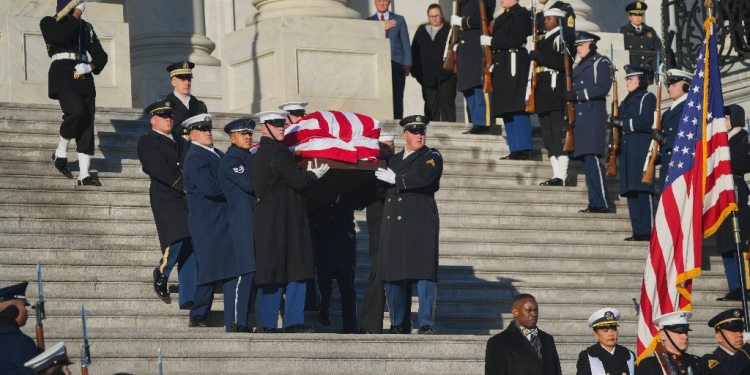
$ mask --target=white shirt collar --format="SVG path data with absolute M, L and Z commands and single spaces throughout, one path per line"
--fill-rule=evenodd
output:
M 674 109 L 676 106 L 685 101 L 688 96 L 686 92 L 685 94 L 673 102 L 671 106 L 670 105 L 670 109 Z
M 631 23 L 631 24 L 639 33 L 642 29 L 643 27 L 643 23 L 641 26 L 636 26 Z
M 166 134 L 160 131 L 153 128 L 151 129 L 156 132 L 157 132 L 157 133 L 165 136 L 172 140 L 173 140 L 173 136 L 170 134 Z
M 416 151 L 408 151 L 405 147 L 403 150 L 404 154 L 403 158 L 404 160 L 410 155 Z
M 215 148 L 211 147 L 210 148 L 199 143 L 195 142 L 194 141 L 194 145 L 196 145 L 202 147 L 207 150 L 213 153 L 219 157 L 220 158 L 221 158 L 217 152 L 216 153 Z
M 731 356 L 735 354 L 735 353 L 730 352 L 730 351 L 723 346 L 721 345 L 719 345 L 719 347 L 729 354 Z M 740 129 L 738 128 L 735 128 L 732 130 L 736 129 Z
M 613 355 L 614 355 L 615 349 L 617 348 L 613 348 L 612 351 L 609 350 L 600 343 L 600 346 L 608 352 Z
M 173 92 L 174 96 L 178 98 L 184 105 L 188 110 L 189 108 L 189 103 L 191 95 L 189 94 L 185 97 L 183 98 L 180 94 L 175 91 Z
M 552 36 L 555 32 L 559 31 L 559 26 L 558 26 L 553 29 L 548 31 L 547 32 L 545 35 L 545 39 L 547 39 Z
M 376 12 L 379 21 L 381 19 L 381 15 L 383 15 L 386 21 L 389 20 L 390 20 L 390 11 L 386 11 L 385 13 Z

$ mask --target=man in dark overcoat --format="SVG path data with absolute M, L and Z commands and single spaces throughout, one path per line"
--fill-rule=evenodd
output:
M 19 329 L 26 324 L 28 317 L 28 312 L 26 308 L 29 304 L 25 297 L 25 293 L 28 283 L 25 282 L 0 289 L 0 374 L 6 375 L 31 375 L 35 373 L 23 364 L 38 355 L 40 351 L 32 338 L 26 335 Z
M 72 139 L 76 139 L 76 148 L 80 172 L 77 181 L 77 185 L 88 186 L 101 186 L 99 180 L 89 174 L 91 158 L 94 154 L 94 127 L 96 91 L 93 76 L 101 73 L 108 61 L 108 55 L 104 50 L 91 24 L 81 18 L 86 5 L 82 2 L 58 23 L 53 15 L 45 17 L 40 21 L 40 28 L 47 47 L 47 52 L 52 61 L 48 74 L 48 98 L 58 100 L 63 113 L 63 121 L 60 127 L 60 136 L 58 146 L 52 157 L 56 169 L 68 177 L 72 177 L 67 161 L 67 148 Z M 56 12 L 60 12 L 71 1 L 67 0 L 58 0 Z
M 158 233 L 162 255 L 156 268 L 153 272 L 155 293 L 166 303 L 171 302 L 168 286 L 168 280 L 176 263 L 178 267 L 179 293 L 179 304 L 181 309 L 191 309 L 193 302 L 196 285 L 196 264 L 193 252 L 188 220 L 188 208 L 183 186 L 182 168 L 186 151 L 185 141 L 180 137 L 174 137 L 171 133 L 173 126 L 172 118 L 173 114 L 172 103 L 165 100 L 160 100 L 147 107 L 145 111 L 151 118 L 152 130 L 140 137 L 137 147 L 137 153 L 144 172 L 149 176 L 151 181 L 149 191 L 150 203 Z
M 496 5 L 496 0 L 483 0 L 487 19 L 481 20 L 479 1 L 475 0 L 460 0 L 459 15 L 451 15 L 451 26 L 459 27 L 458 41 L 455 48 L 456 58 L 457 90 L 463 92 L 473 128 L 463 134 L 479 134 L 488 132 L 491 124 L 491 106 L 493 93 L 483 93 L 483 75 L 485 64 L 485 51 L 479 43 L 479 38 L 482 34 L 482 21 L 490 24 Z
M 692 313 L 688 311 L 678 311 L 662 315 L 653 320 L 653 324 L 659 329 L 658 334 L 661 344 L 657 342 L 657 346 L 663 344 L 666 351 L 668 365 L 675 370 L 677 374 L 684 374 L 703 375 L 712 374 L 708 366 L 707 360 L 688 353 L 687 352 L 689 345 L 689 331 L 691 331 L 688 321 L 692 316 Z M 656 356 L 650 356 L 642 359 L 636 368 L 636 375 L 662 375 L 665 373 L 659 360 Z
M 660 193 L 664 189 L 668 168 L 671 158 L 672 151 L 678 132 L 679 124 L 682 118 L 682 114 L 689 89 L 692 79 L 692 74 L 678 69 L 669 69 L 666 76 L 668 95 L 673 101 L 672 105 L 663 113 L 661 121 L 663 137 L 656 133 L 656 138 L 660 143 L 659 153 L 660 151 L 659 162 L 660 167 L 659 176 L 659 189 Z
M 380 248 L 377 279 L 387 282 L 386 293 L 390 310 L 391 326 L 390 333 L 402 333 L 405 314 L 405 296 L 413 281 L 417 282 L 419 298 L 419 333 L 434 334 L 434 311 L 436 300 L 436 283 L 438 279 L 439 244 L 439 212 L 433 195 L 438 191 L 443 167 L 443 160 L 438 150 L 426 146 L 426 129 L 429 119 L 424 116 L 408 116 L 399 123 L 404 129 L 403 137 L 406 142 L 406 148 L 390 158 L 388 170 L 380 169 L 375 173 L 377 178 L 389 184 L 385 201 L 380 239 Z
M 626 65 L 626 86 L 629 93 L 619 105 L 620 118 L 612 117 L 609 125 L 621 129 L 620 142 L 619 168 L 620 196 L 626 197 L 631 221 L 632 235 L 624 241 L 650 241 L 653 226 L 655 186 L 653 182 L 649 184 L 642 182 L 644 166 L 652 140 L 652 131 L 656 106 L 656 96 L 647 90 L 651 72 L 649 68 L 631 65 Z
M 565 56 L 563 49 L 568 44 L 560 36 L 560 19 L 566 18 L 566 12 L 556 8 L 552 8 L 544 12 L 544 24 L 548 32 L 539 41 L 536 51 L 530 51 L 530 59 L 537 61 L 537 83 L 535 93 L 536 109 L 539 119 L 543 139 L 553 170 L 553 177 L 539 185 L 546 186 L 565 186 L 567 182 L 567 172 L 569 160 L 569 152 L 563 150 L 564 146 L 566 125 L 564 113 L 565 105 L 563 97 L 566 85 L 564 60 Z
M 529 294 L 519 294 L 514 297 L 511 311 L 514 319 L 505 330 L 489 339 L 486 346 L 485 365 L 485 375 L 562 375 L 561 365 L 553 337 L 537 327 L 538 313 L 538 305 L 534 297 Z
M 206 319 L 213 301 L 214 290 L 220 281 L 223 285 L 225 331 L 230 332 L 234 317 L 236 291 L 242 288 L 242 282 L 251 280 L 240 280 L 239 276 L 251 273 L 250 264 L 240 262 L 245 259 L 235 250 L 229 227 L 229 205 L 219 180 L 219 166 L 224 154 L 213 147 L 213 142 L 211 133 L 213 116 L 209 114 L 201 114 L 183 121 L 193 144 L 188 151 L 184 163 L 183 176 L 189 211 L 188 219 L 197 265 L 197 286 L 193 306 L 190 313 L 190 327 L 207 327 Z
M 721 375 L 735 375 L 746 374 L 750 372 L 750 333 L 743 332 L 746 330 L 743 320 L 744 313 L 742 309 L 734 308 L 721 312 L 708 321 L 708 326 L 715 330 L 715 338 L 720 345 L 711 353 L 705 354 L 702 358 L 707 361 L 708 366 L 712 374 Z
M 254 157 L 251 173 L 256 195 L 254 230 L 256 263 L 256 283 L 260 289 L 258 295 L 260 299 L 258 318 L 258 332 L 278 332 L 277 324 L 282 292 L 286 289 L 284 324 L 284 332 L 308 332 L 309 328 L 304 326 L 304 310 L 306 281 L 315 277 L 315 271 L 309 223 L 303 191 L 314 186 L 329 168 L 327 164 L 306 171 L 298 165 L 290 150 L 282 144 L 287 113 L 269 111 L 256 114 L 260 121 L 262 136 Z
M 573 91 L 564 93 L 566 101 L 575 103 L 575 126 L 573 130 L 575 147 L 572 157 L 581 162 L 586 178 L 589 202 L 588 207 L 580 212 L 606 213 L 611 211 L 603 166 L 599 160 L 606 152 L 605 142 L 607 126 L 606 98 L 612 86 L 612 78 L 610 69 L 611 63 L 608 58 L 597 53 L 596 41 L 601 38 L 588 32 L 578 31 L 576 38 L 577 54 L 581 59 L 573 71 Z
M 480 44 L 491 48 L 493 63 L 492 76 L 494 92 L 492 104 L 492 117 L 502 117 L 509 148 L 511 153 L 502 160 L 528 160 L 532 149 L 530 117 L 525 110 L 526 104 L 525 96 L 531 60 L 525 46 L 527 39 L 533 31 L 530 11 L 519 5 L 517 0 L 501 0 L 501 6 L 505 9 L 493 23 L 492 37 L 480 36 Z
M 225 126 L 224 130 L 230 137 L 231 144 L 219 165 L 219 180 L 222 190 L 226 196 L 229 209 L 229 224 L 235 257 L 233 261 L 239 265 L 242 274 L 238 276 L 235 286 L 233 320 L 230 326 L 230 332 L 250 332 L 252 328 L 247 325 L 247 319 L 252 301 L 251 297 L 254 283 L 255 272 L 254 241 L 253 232 L 254 222 L 255 196 L 251 176 L 252 156 L 249 151 L 252 145 L 252 134 L 255 127 L 255 122 L 248 118 L 233 120 Z
M 171 83 L 174 88 L 173 92 L 167 95 L 165 99 L 172 103 L 174 114 L 174 125 L 172 135 L 182 137 L 185 141 L 190 142 L 190 138 L 187 129 L 183 126 L 183 122 L 187 119 L 194 116 L 208 112 L 206 104 L 191 95 L 192 80 L 193 76 L 192 70 L 195 66 L 194 62 L 184 61 L 169 65 L 167 69 L 171 77 Z
M 656 69 L 656 55 L 657 51 L 661 50 L 662 44 L 657 31 L 643 22 L 645 12 L 648 7 L 645 1 L 635 1 L 626 6 L 630 21 L 619 29 L 618 32 L 624 35 L 624 48 L 630 52 L 630 65 L 646 66 L 652 69 Z

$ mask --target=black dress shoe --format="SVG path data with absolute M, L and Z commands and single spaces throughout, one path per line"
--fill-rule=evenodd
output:
M 529 150 L 524 150 L 520 151 L 517 151 L 516 154 L 515 160 L 530 160 L 531 158 L 531 151 Z
M 180 310 L 191 310 L 194 304 L 194 302 L 193 301 L 189 301 L 179 306 Z
M 250 332 L 247 326 L 237 325 L 235 322 L 231 322 L 230 325 L 230 332 Z
M 154 269 L 153 274 L 154 281 L 153 286 L 154 290 L 159 298 L 165 303 L 170 304 L 171 300 L 170 294 L 168 290 L 168 278 L 161 273 L 158 267 Z
M 540 186 L 565 186 L 565 181 L 559 178 L 553 178 L 541 183 L 540 182 Z
M 586 209 L 578 211 L 580 212 L 578 213 L 610 213 L 612 209 L 608 208 L 592 207 L 587 207 Z
M 284 328 L 284 333 L 312 333 L 315 331 L 310 327 L 305 326 L 302 324 L 296 324 L 298 325 L 294 325 Z
M 81 180 L 81 179 L 77 180 L 77 185 L 80 186 L 102 186 L 101 182 L 97 179 L 91 176 L 88 176 Z
M 738 301 L 742 300 L 741 289 L 738 288 L 730 291 L 723 297 L 717 298 L 717 301 Z
M 634 235 L 631 237 L 625 238 L 624 241 L 650 241 L 651 237 L 650 235 Z
M 198 318 L 199 319 L 191 319 L 189 323 L 189 327 L 208 327 L 206 320 Z
M 324 326 L 330 326 L 331 323 L 330 318 L 330 310 L 323 310 L 321 309 L 318 314 L 318 321 Z
M 516 160 L 515 157 L 517 153 L 517 150 L 516 152 L 512 152 L 508 155 L 504 157 L 502 157 L 498 160 Z
M 360 327 L 359 333 L 362 334 L 374 334 L 374 333 L 361 328 Z
M 463 134 L 486 134 L 490 133 L 490 127 L 486 126 L 474 126 L 469 130 L 462 133 Z
M 429 325 L 425 325 L 421 327 L 420 328 L 418 332 L 420 334 L 436 334 L 436 332 L 433 326 Z
M 274 328 L 266 327 L 262 325 L 258 325 L 256 328 L 256 333 L 280 333 L 281 331 L 280 329 Z
M 389 330 L 389 334 L 402 334 L 403 332 L 401 326 L 394 326 L 392 324 Z
M 73 176 L 71 172 L 68 167 L 67 158 L 62 158 L 58 157 L 53 152 L 52 158 L 55 168 L 64 175 L 68 178 L 73 178 Z

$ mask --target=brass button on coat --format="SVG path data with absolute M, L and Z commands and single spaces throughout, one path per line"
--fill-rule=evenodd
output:
M 398 201 L 402 201 L 402 198 L 400 197 L 399 196 Z
M 401 216 L 398 216 L 397 219 L 400 220 L 401 220 Z
M 387 219 L 390 219 L 390 216 L 387 216 Z

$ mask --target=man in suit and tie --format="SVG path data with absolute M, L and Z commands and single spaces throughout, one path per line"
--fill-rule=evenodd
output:
M 536 375 L 540 374 L 551 375 L 562 375 L 560 360 L 555 345 L 553 337 L 537 328 L 538 312 L 538 305 L 534 297 L 529 294 L 520 294 L 514 297 L 511 310 L 514 320 L 504 331 L 490 338 L 486 346 L 485 369 L 485 375 Z
M 412 62 L 411 50 L 407 26 L 404 17 L 389 11 L 391 0 L 374 0 L 377 12 L 372 16 L 367 19 L 384 22 L 386 37 L 390 40 L 391 50 L 394 119 L 401 119 L 403 116 L 403 95 L 405 84 L 405 79 L 410 73 Z

